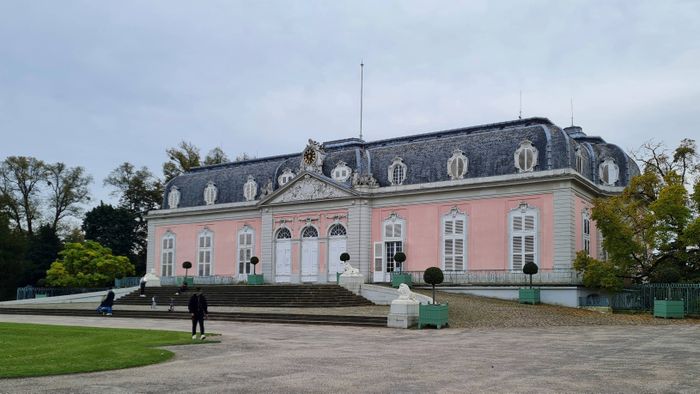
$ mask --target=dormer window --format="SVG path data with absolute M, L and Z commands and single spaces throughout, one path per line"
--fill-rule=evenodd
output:
M 388 169 L 388 178 L 392 186 L 393 185 L 402 185 L 406 177 L 407 167 L 403 162 L 403 159 L 399 157 L 395 157 Z
M 468 170 L 468 160 L 461 150 L 455 149 L 452 155 L 447 162 L 447 171 L 449 176 L 451 180 L 463 179 Z
M 291 169 L 288 168 L 284 168 L 283 172 L 278 178 L 278 182 L 279 186 L 282 186 L 289 182 L 290 180 L 294 178 L 295 174 L 294 173 Z
M 599 177 L 601 181 L 604 185 L 611 186 L 615 185 L 619 178 L 619 167 L 612 158 L 607 158 L 599 165 Z
M 575 165 L 576 171 L 580 173 L 581 174 L 583 174 L 584 164 L 584 156 L 582 151 L 579 146 L 576 148 L 575 157 Z
M 520 143 L 519 148 L 515 151 L 514 156 L 515 166 L 518 170 L 518 172 L 532 172 L 537 164 L 538 158 L 538 151 L 536 147 L 532 145 L 532 141 L 526 140 Z
M 249 175 L 245 184 L 244 185 L 244 198 L 248 201 L 254 201 L 257 194 L 257 187 L 258 187 L 253 176 Z
M 346 163 L 342 161 L 339 161 L 336 166 L 333 170 L 331 175 L 334 180 L 340 182 L 344 182 L 348 180 L 352 174 L 352 170 L 348 167 Z
M 213 205 L 216 201 L 218 191 L 216 186 L 213 182 L 209 181 L 204 191 L 204 200 L 207 206 L 208 205 Z
M 178 207 L 180 200 L 180 194 L 179 190 L 177 186 L 172 186 L 168 195 L 168 208 L 170 209 L 174 209 Z

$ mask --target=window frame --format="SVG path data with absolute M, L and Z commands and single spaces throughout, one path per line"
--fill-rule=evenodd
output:
M 214 271 L 214 232 L 207 228 L 206 228 L 201 231 L 198 234 L 196 242 L 197 250 L 197 276 L 212 276 Z M 208 248 L 206 245 L 206 241 L 204 246 L 200 246 L 202 238 L 208 236 L 210 240 Z M 209 262 L 202 261 L 202 255 L 206 257 L 206 252 L 209 252 Z M 201 275 L 207 272 L 208 267 L 208 275 Z M 204 255 L 201 253 L 205 253 Z
M 203 195 L 204 201 L 206 205 L 214 205 L 216 202 L 218 195 L 218 189 L 215 184 L 211 181 L 210 180 L 204 190 Z
M 395 157 L 392 162 L 392 163 L 388 168 L 388 179 L 391 185 L 394 186 L 403 185 L 407 177 L 407 165 L 403 161 L 403 159 L 399 157 Z M 401 171 L 399 179 L 395 179 L 395 175 L 396 171 Z
M 175 262 L 176 250 L 176 235 L 170 231 L 167 231 L 161 238 L 161 276 L 168 277 L 174 276 L 176 266 Z M 172 241 L 169 248 L 164 247 L 164 241 Z M 168 264 L 165 263 L 165 259 L 166 255 L 170 255 L 170 260 Z M 167 265 L 168 269 L 170 275 L 166 275 L 165 269 Z
M 532 172 L 538 164 L 539 157 L 538 159 L 539 151 L 530 140 L 525 140 L 520 143 L 514 154 L 514 164 L 517 169 L 519 173 Z M 521 168 L 520 163 L 520 155 L 524 153 L 526 155 L 525 160 L 525 168 Z M 527 151 L 530 151 L 532 154 L 532 165 L 530 166 L 527 165 Z
M 467 271 L 468 255 L 468 247 L 467 243 L 468 237 L 468 216 L 464 213 L 455 208 L 441 217 L 441 266 L 444 271 L 461 272 Z M 462 256 L 462 270 L 452 269 L 448 269 L 447 264 L 447 241 L 452 241 L 452 251 L 455 252 L 457 239 L 462 241 L 462 254 L 452 253 L 452 268 L 456 268 L 455 256 Z M 455 234 L 454 230 L 456 227 L 455 225 L 458 220 L 463 222 L 462 225 L 462 234 Z M 453 223 L 453 230 L 452 234 L 447 234 L 446 229 L 446 225 L 448 221 Z
M 526 251 L 526 237 L 532 236 L 533 250 L 532 254 L 534 263 L 540 266 L 539 259 L 539 232 L 540 230 L 539 209 L 535 207 L 531 206 L 526 203 L 521 203 L 518 207 L 511 210 L 508 215 L 508 231 L 509 235 L 508 239 L 509 245 L 509 270 L 514 271 L 522 272 L 522 269 L 527 262 L 526 254 L 531 254 Z M 520 267 L 514 267 L 514 240 L 516 236 L 520 238 L 521 252 L 520 254 L 522 258 L 520 262 Z M 529 215 L 533 217 L 533 228 L 530 232 L 525 229 L 526 219 Z M 514 230 L 515 217 L 520 217 L 521 221 L 521 230 Z
M 255 248 L 255 231 L 251 226 L 246 225 L 237 232 L 237 258 L 238 262 L 237 269 L 238 275 L 251 274 L 251 269 L 250 258 L 256 254 L 254 254 Z M 241 251 L 248 252 L 241 260 Z M 248 235 L 250 235 L 250 243 L 245 242 Z M 241 236 L 244 236 L 244 244 L 241 243 Z
M 390 247 L 394 250 L 394 254 L 400 251 L 406 253 L 406 220 L 393 213 L 388 218 L 382 222 L 382 231 L 383 273 L 389 273 L 396 270 L 396 265 L 392 255 L 388 255 Z M 391 236 L 387 236 L 387 225 L 390 224 L 392 229 Z M 400 228 L 400 236 L 396 236 L 396 227 Z M 403 266 L 402 271 L 407 267 Z
M 447 161 L 447 173 L 451 180 L 463 179 L 468 172 L 468 159 L 460 149 L 455 149 L 451 157 Z M 456 162 L 462 160 L 462 171 L 459 173 L 453 173 L 452 169 L 452 165 Z

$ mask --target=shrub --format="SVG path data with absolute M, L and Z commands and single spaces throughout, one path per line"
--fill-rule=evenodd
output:
M 524 265 L 523 269 L 523 273 L 530 276 L 530 288 L 532 288 L 532 275 L 533 275 L 538 273 L 538 265 L 533 262 L 529 262 Z
M 349 260 L 350 260 L 350 256 L 347 252 L 343 252 L 342 254 L 341 252 L 340 259 L 341 261 L 345 262 Z
M 434 305 L 436 303 L 435 298 L 435 285 L 443 283 L 444 279 L 444 275 L 442 270 L 437 267 L 430 267 L 425 270 L 423 277 L 425 282 L 432 285 L 433 301 Z
M 186 279 L 187 277 L 187 271 L 192 268 L 192 263 L 188 261 L 186 261 L 182 263 L 182 268 L 186 270 L 185 277 Z
M 402 252 L 397 252 L 394 256 L 394 260 L 399 268 L 399 273 L 402 273 L 403 262 L 407 261 L 406 260 L 406 254 Z
M 252 256 L 250 260 L 250 262 L 253 266 L 253 275 L 257 274 L 256 273 L 255 267 L 259 262 L 259 258 L 256 256 Z

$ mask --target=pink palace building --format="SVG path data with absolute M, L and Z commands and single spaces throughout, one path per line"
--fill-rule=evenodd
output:
M 619 193 L 640 170 L 621 148 L 583 133 L 581 127 L 560 128 L 546 118 L 532 118 L 368 142 L 354 138 L 319 143 L 311 140 L 296 153 L 196 168 L 171 180 L 167 185 L 163 207 L 148 214 L 148 270 L 153 269 L 164 280 L 186 274 L 181 263 L 189 260 L 193 266 L 189 274 L 204 283 L 229 283 L 245 279 L 252 270 L 249 261 L 253 254 L 261 259 L 256 269 L 268 283 L 320 283 L 336 281 L 336 273 L 342 271 L 339 254 L 348 251 L 351 261 L 369 283 L 386 282 L 397 268 L 392 256 L 402 250 L 408 257 L 402 271 L 419 272 L 431 266 L 441 267 L 451 282 L 502 281 L 531 260 L 539 265 L 541 274 L 571 282 L 572 262 L 579 249 L 602 258 L 601 237 L 590 217 L 592 198 Z

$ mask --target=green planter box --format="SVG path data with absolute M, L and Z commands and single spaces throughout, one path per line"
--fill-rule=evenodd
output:
M 250 285 L 260 285 L 264 284 L 264 281 L 263 274 L 248 274 L 247 279 L 247 284 Z
M 338 272 L 336 274 L 336 284 L 339 284 L 339 279 L 342 273 Z
M 188 277 L 186 278 L 182 277 L 178 277 L 177 280 L 177 284 L 180 285 L 181 285 L 186 281 L 188 285 L 188 287 L 190 287 L 194 285 L 194 278 L 192 277 Z
M 401 283 L 405 283 L 406 285 L 411 286 L 412 284 L 412 278 L 410 274 L 406 274 L 404 273 L 402 274 L 393 274 L 391 278 L 392 286 L 392 287 L 397 288 L 399 287 Z
M 435 325 L 437 329 L 448 325 L 448 304 L 427 304 L 429 305 L 419 304 L 419 317 L 418 328 L 420 329 L 426 325 Z
M 45 294 L 35 294 L 35 298 L 45 298 L 48 296 Z
M 540 303 L 540 288 L 519 288 L 519 303 L 524 304 L 530 304 L 534 305 Z
M 653 313 L 654 317 L 671 318 L 675 318 L 684 319 L 684 300 L 654 300 L 654 308 Z

